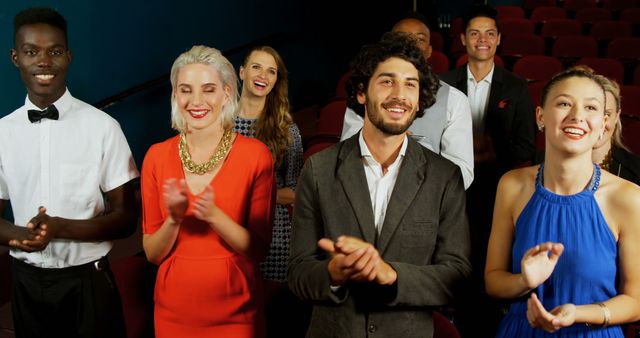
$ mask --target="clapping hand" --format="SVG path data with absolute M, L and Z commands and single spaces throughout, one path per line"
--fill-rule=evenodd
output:
M 553 271 L 557 263 L 559 258 L 563 254 L 564 247 L 561 243 L 545 242 L 527 250 L 521 261 L 521 268 L 523 281 L 528 289 L 534 289 L 547 280 Z
M 175 223 L 181 223 L 188 207 L 187 187 L 184 179 L 177 180 L 174 177 L 166 180 L 163 186 L 163 193 L 165 204 L 170 216 Z
M 318 246 L 332 255 L 332 258 L 329 263 L 329 272 L 334 282 L 341 284 L 347 280 L 360 281 L 374 281 L 379 284 L 390 284 L 394 283 L 397 277 L 396 271 L 382 259 L 376 249 L 371 244 L 354 237 L 344 236 L 339 236 L 336 242 L 323 238 L 318 242 Z
M 576 307 L 575 305 L 570 303 L 561 305 L 556 307 L 550 311 L 547 312 L 535 293 L 532 293 L 527 303 L 527 318 L 531 326 L 535 328 L 539 328 L 551 333 L 556 331 L 563 327 L 571 326 L 575 323 Z
M 199 194 L 193 204 L 194 205 L 193 212 L 195 217 L 199 219 L 213 224 L 213 220 L 215 212 L 217 211 L 217 207 L 215 203 L 215 194 L 212 187 L 208 184 L 204 189 L 202 193 Z

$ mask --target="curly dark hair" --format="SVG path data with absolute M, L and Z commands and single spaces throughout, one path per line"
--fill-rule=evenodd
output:
M 17 33 L 22 26 L 43 23 L 58 28 L 64 33 L 65 42 L 68 46 L 67 29 L 67 23 L 64 17 L 56 11 L 50 8 L 44 8 L 37 7 L 33 8 L 28 8 L 18 13 L 14 18 L 14 46 L 16 41 L 15 39 Z
M 416 113 L 416 117 L 422 117 L 426 109 L 435 103 L 436 94 L 440 85 L 438 78 L 435 76 L 423 55 L 423 53 L 417 46 L 415 42 L 415 38 L 409 34 L 396 32 L 389 32 L 384 34 L 379 42 L 363 46 L 361 50 L 353 60 L 351 64 L 351 74 L 346 84 L 347 94 L 347 106 L 359 115 L 364 117 L 364 105 L 359 103 L 357 99 L 357 95 L 367 91 L 369 81 L 378 65 L 392 57 L 396 57 L 404 60 L 412 64 L 418 70 L 419 78 L 419 108 Z

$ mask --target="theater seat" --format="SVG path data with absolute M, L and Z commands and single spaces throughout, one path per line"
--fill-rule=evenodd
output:
M 459 332 L 453 323 L 449 321 L 446 317 L 437 311 L 432 312 L 434 328 L 434 333 L 433 338 L 460 338 L 461 336 Z

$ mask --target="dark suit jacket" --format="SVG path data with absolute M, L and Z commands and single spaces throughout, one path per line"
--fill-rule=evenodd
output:
M 452 300 L 454 284 L 470 275 L 468 228 L 465 213 L 465 192 L 459 168 L 451 162 L 432 152 L 410 139 L 402 165 L 386 211 L 386 215 L 380 235 L 376 235 L 372 208 L 358 140 L 359 134 L 311 157 L 306 162 L 301 174 L 296 194 L 289 273 L 289 287 L 299 298 L 315 302 L 307 337 L 316 337 L 431 337 L 433 332 L 431 307 L 447 304 Z M 329 255 L 317 248 L 318 240 L 325 237 L 335 240 L 340 235 L 354 236 L 374 244 L 383 259 L 397 271 L 397 282 L 392 286 L 380 286 L 373 283 L 348 282 L 337 292 L 331 292 L 328 269 Z
M 611 173 L 621 177 L 638 185 L 640 185 L 640 156 L 613 145 L 612 146 L 612 160 L 609 168 Z
M 496 156 L 496 165 L 500 175 L 508 170 L 520 165 L 531 164 L 535 155 L 535 110 L 530 98 L 526 81 L 496 64 L 491 82 L 490 95 L 487 111 L 485 129 L 487 134 L 491 137 Z M 444 81 L 467 94 L 467 64 L 443 74 L 440 78 Z

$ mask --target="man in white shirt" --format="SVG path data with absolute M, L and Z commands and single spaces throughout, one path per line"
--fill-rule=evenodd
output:
M 440 85 L 436 97 L 436 103 L 427 109 L 423 117 L 416 119 L 410 127 L 411 136 L 424 146 L 450 160 L 459 166 L 463 177 L 465 189 L 470 186 L 474 178 L 474 168 L 471 115 L 469 109 L 469 103 L 466 96 L 460 91 L 439 80 Z M 425 59 L 429 59 L 433 49 L 430 44 L 430 31 L 424 18 L 419 13 L 410 13 L 393 26 L 392 31 L 410 34 L 416 38 L 416 44 L 423 52 Z M 347 107 L 342 130 L 341 140 L 345 140 L 358 132 L 363 127 L 363 117 Z
M 302 171 L 296 195 L 288 281 L 291 289 L 300 298 L 313 302 L 314 308 L 307 337 L 361 337 L 373 335 L 384 337 L 432 337 L 433 331 L 432 308 L 449 304 L 453 297 L 454 286 L 470 273 L 468 228 L 465 216 L 465 194 L 462 177 L 455 164 L 417 143 L 407 132 L 412 122 L 434 103 L 438 82 L 410 35 L 390 32 L 380 42 L 363 47 L 353 63 L 347 106 L 364 116 L 364 125 L 358 134 L 308 158 Z
M 12 266 L 12 307 L 15 331 L 17 337 L 122 337 L 126 336 L 120 298 L 106 256 L 112 246 L 111 240 L 129 236 L 136 227 L 136 210 L 132 182 L 138 175 L 128 144 L 117 122 L 106 114 L 71 96 L 65 85 L 65 79 L 71 55 L 68 45 L 65 19 L 57 12 L 44 8 L 31 8 L 18 13 L 14 20 L 14 47 L 10 52 L 11 60 L 19 70 L 28 93 L 24 105 L 0 120 L 0 211 L 4 211 L 10 200 L 16 224 L 0 220 L 0 241 L 11 246 Z

